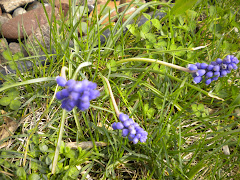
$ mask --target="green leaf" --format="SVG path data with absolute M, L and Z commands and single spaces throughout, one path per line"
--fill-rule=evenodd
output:
M 145 34 L 149 32 L 151 28 L 151 24 L 150 21 L 148 21 L 144 23 L 141 27 L 141 32 Z
M 162 27 L 159 20 L 157 19 L 151 19 L 151 21 L 154 27 L 155 27 L 159 30 L 161 30 Z
M 156 39 L 155 35 L 151 33 L 147 33 L 146 35 L 145 33 L 145 37 L 152 43 L 156 43 Z
M 4 58 L 5 59 L 10 61 L 11 59 L 12 61 L 12 54 L 10 50 L 9 49 L 4 51 L 3 51 L 2 55 Z
M 198 111 L 197 106 L 197 104 L 193 104 L 192 106 L 191 104 L 192 110 L 195 111 L 193 112 Z
M 21 104 L 22 103 L 18 100 L 15 100 L 11 101 L 10 105 L 10 109 L 14 110 L 18 110 L 20 108 Z
M 19 96 L 19 91 L 13 88 L 14 89 L 10 89 L 7 93 L 8 96 L 13 98 L 14 100 L 14 98 Z
M 20 180 L 26 180 L 26 173 L 24 168 L 23 167 L 19 167 L 19 169 L 18 167 L 16 173 Z
M 160 98 L 156 97 L 154 99 L 154 104 L 156 105 L 157 109 L 162 109 L 162 100 Z
M 48 148 L 49 147 L 45 144 L 43 143 L 42 142 L 39 146 L 40 151 L 43 152 L 47 152 Z
M 187 11 L 187 10 L 192 8 L 196 3 L 199 0 L 177 0 L 171 11 L 171 14 L 174 15 L 178 15 L 182 14 Z
M 80 29 L 83 33 L 87 34 L 87 30 L 88 26 L 86 22 L 81 22 L 80 25 Z
M 23 53 L 19 52 L 15 53 L 13 56 L 13 60 L 18 60 L 24 57 Z
M 199 104 L 198 106 L 198 110 L 202 112 L 206 111 L 205 110 L 205 108 L 203 104 Z
M 28 176 L 28 180 L 40 180 L 41 179 L 39 175 L 35 173 L 33 173 Z
M 143 13 L 144 17 L 148 19 L 149 21 L 151 18 L 151 16 L 149 14 Z
M 11 102 L 12 100 L 13 99 L 8 97 L 4 97 L 0 99 L 0 105 L 5 106 L 9 105 Z

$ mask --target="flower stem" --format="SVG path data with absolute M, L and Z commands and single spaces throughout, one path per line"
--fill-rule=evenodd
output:
M 114 98 L 112 90 L 109 82 L 107 78 L 103 76 L 103 77 L 105 80 L 107 84 L 108 89 L 112 102 L 116 113 L 119 118 L 120 112 L 117 105 L 115 98 Z
M 162 61 L 154 59 L 146 58 L 127 58 L 129 59 L 124 59 L 116 62 L 116 65 L 119 65 L 126 62 L 136 61 L 143 62 L 147 62 L 159 64 L 173 68 L 183 71 L 190 73 L 192 73 L 196 71 L 192 71 L 187 68 L 186 68 L 176 65 Z
M 60 124 L 60 128 L 58 136 L 57 145 L 55 151 L 54 157 L 52 165 L 52 174 L 55 174 L 58 160 L 59 153 L 62 139 L 64 127 L 65 121 L 67 114 L 66 110 L 63 109 L 62 116 Z

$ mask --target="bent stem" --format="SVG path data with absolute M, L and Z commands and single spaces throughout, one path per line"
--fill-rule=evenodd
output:
M 183 71 L 190 73 L 192 73 L 196 71 L 192 71 L 187 68 L 186 68 L 173 64 L 158 60 L 154 59 L 146 58 L 127 58 L 129 59 L 124 59 L 116 62 L 116 65 L 119 65 L 126 62 L 136 61 L 143 62 L 147 62 L 159 64 L 173 68 Z
M 117 105 L 115 98 L 114 98 L 112 90 L 109 82 L 107 78 L 103 76 L 103 78 L 104 78 L 107 85 L 110 96 L 114 107 L 115 111 L 117 115 L 118 118 L 120 114 L 120 112 Z
M 52 174 L 55 174 L 56 170 L 57 163 L 60 149 L 62 139 L 64 126 L 67 113 L 66 110 L 63 109 L 62 116 L 60 124 L 60 128 L 58 136 L 57 146 L 56 147 L 53 161 L 52 166 Z

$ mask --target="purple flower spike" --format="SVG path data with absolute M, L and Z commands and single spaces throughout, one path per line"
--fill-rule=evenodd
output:
M 201 63 L 197 63 L 195 64 L 199 70 L 201 67 Z
M 234 63 L 231 64 L 234 70 L 236 70 L 238 68 L 236 64 Z
M 206 70 L 202 69 L 201 69 L 197 71 L 196 74 L 198 76 L 203 76 L 206 72 Z
M 197 66 L 193 64 L 189 64 L 188 67 L 189 70 L 193 71 L 198 69 L 198 67 Z
M 145 142 L 147 138 L 148 133 L 141 128 L 137 123 L 132 120 L 134 119 L 129 118 L 129 116 L 125 114 L 121 113 L 119 116 L 119 118 L 121 122 L 111 124 L 114 130 L 118 129 L 122 129 L 122 136 L 124 137 L 128 136 L 128 139 L 134 143 L 132 144 L 137 144 L 141 138 L 143 140 L 139 142 Z
M 212 64 L 211 65 L 215 66 L 216 65 L 218 64 L 214 61 L 210 63 Z
M 56 79 L 57 83 L 65 86 L 65 89 L 62 90 L 56 93 L 56 97 L 58 100 L 62 100 L 62 108 L 68 110 L 66 111 L 70 111 L 76 106 L 81 110 L 83 111 L 89 108 L 90 104 L 90 100 L 97 98 L 100 94 L 99 90 L 91 89 L 92 88 L 96 88 L 96 84 L 87 80 L 81 81 L 76 81 L 72 79 L 68 80 L 65 84 L 62 79 L 63 78 L 57 77 Z M 90 88 L 88 86 L 92 87 Z
M 222 70 L 220 73 L 220 77 L 225 77 L 227 75 L 227 71 L 226 70 Z
M 61 76 L 57 76 L 56 79 L 57 84 L 60 86 L 64 87 L 65 86 L 67 82 L 66 79 Z

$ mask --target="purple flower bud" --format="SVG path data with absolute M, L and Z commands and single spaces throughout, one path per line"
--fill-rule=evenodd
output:
M 217 64 L 221 64 L 222 62 L 223 61 L 219 58 L 217 58 L 216 61 Z
M 220 70 L 220 77 L 223 77 L 227 75 L 227 71 L 226 70 L 222 70 L 221 72 Z
M 129 134 L 128 138 L 131 142 L 135 137 L 135 135 L 133 134 Z
M 133 144 L 137 144 L 139 140 L 136 136 L 132 141 L 133 141 Z
M 90 105 L 90 102 L 88 101 L 82 102 L 84 101 L 79 101 L 79 103 L 77 107 L 81 110 L 84 111 L 88 109 Z
M 219 65 L 215 65 L 213 68 L 214 71 L 220 71 L 220 66 Z
M 134 122 L 132 118 L 128 118 L 130 119 L 128 120 L 130 124 L 130 125 L 134 124 Z
M 206 85 L 208 85 L 213 81 L 211 79 L 207 79 L 205 82 Z
M 91 90 L 88 92 L 90 92 L 89 96 L 89 100 L 91 100 L 95 99 L 100 96 L 100 92 L 97 90 Z
M 195 64 L 199 70 L 201 67 L 201 63 L 197 63 Z
M 222 64 L 221 67 L 223 69 L 227 69 L 228 65 L 226 64 Z
M 188 67 L 189 70 L 193 71 L 198 69 L 196 65 L 193 64 L 189 64 Z
M 140 139 L 141 144 L 142 143 L 146 142 L 146 138 L 142 137 Z
M 89 81 L 85 79 L 85 80 L 82 81 L 82 84 L 84 88 L 88 88 L 89 82 Z
M 130 125 L 130 124 L 129 120 L 127 120 L 123 122 L 124 127 L 128 128 Z
M 78 100 L 80 96 L 80 94 L 76 92 L 72 91 L 70 94 L 70 98 L 74 100 Z
M 202 77 L 198 76 L 193 78 L 193 82 L 196 84 L 200 83 L 202 81 Z
M 208 71 L 205 76 L 208 78 L 212 77 L 213 76 L 213 72 L 212 71 Z
M 235 71 L 237 68 L 238 68 L 236 64 L 235 63 L 231 63 L 232 66 Z
M 90 89 L 94 89 L 97 88 L 97 84 L 90 81 L 88 85 L 89 90 Z
M 197 75 L 195 71 L 193 74 L 192 72 L 192 77 L 197 77 Z
M 232 62 L 231 61 L 230 55 L 228 55 L 224 58 L 223 62 L 228 64 Z
M 60 76 L 57 76 L 56 79 L 57 84 L 60 86 L 64 87 L 65 86 L 67 82 L 66 79 Z
M 205 63 L 201 63 L 200 66 L 201 69 L 206 69 L 208 66 L 209 65 Z
M 214 75 L 215 76 L 210 79 L 212 80 L 217 80 L 220 75 L 220 72 L 214 72 L 213 76 Z
M 231 59 L 233 60 L 230 62 L 237 64 L 239 63 L 239 60 L 235 57 Z
M 125 137 L 129 134 L 129 130 L 124 128 L 122 131 L 122 136 Z
M 206 70 L 201 69 L 197 71 L 196 74 L 198 76 L 203 76 L 206 72 Z
M 137 127 L 139 127 L 139 125 L 140 124 L 136 123 L 131 124 L 136 128 Z
M 84 91 L 85 89 L 83 86 L 81 81 L 79 81 L 74 85 L 73 90 L 74 91 L 80 93 Z
M 232 64 L 228 64 L 227 70 L 231 71 L 233 68 Z
M 56 94 L 56 98 L 59 100 L 65 99 L 64 98 L 61 93 L 61 91 L 58 91 Z
M 81 101 L 86 102 L 90 100 L 89 98 L 89 94 L 88 91 L 84 91 L 82 95 L 81 96 Z
M 208 65 L 207 70 L 212 71 L 214 66 L 215 65 Z
M 120 122 L 119 121 L 116 125 L 117 129 L 123 129 L 124 127 L 122 123 Z
M 217 64 L 214 60 L 213 62 L 212 60 L 211 65 L 216 66 Z
M 122 112 L 119 116 L 119 120 L 123 122 L 129 119 L 129 116 L 123 113 Z
M 117 128 L 116 123 L 115 121 L 112 125 L 113 130 L 116 130 Z
M 66 85 L 69 91 L 72 91 L 76 83 L 76 81 L 72 79 L 71 79 L 67 81 Z

